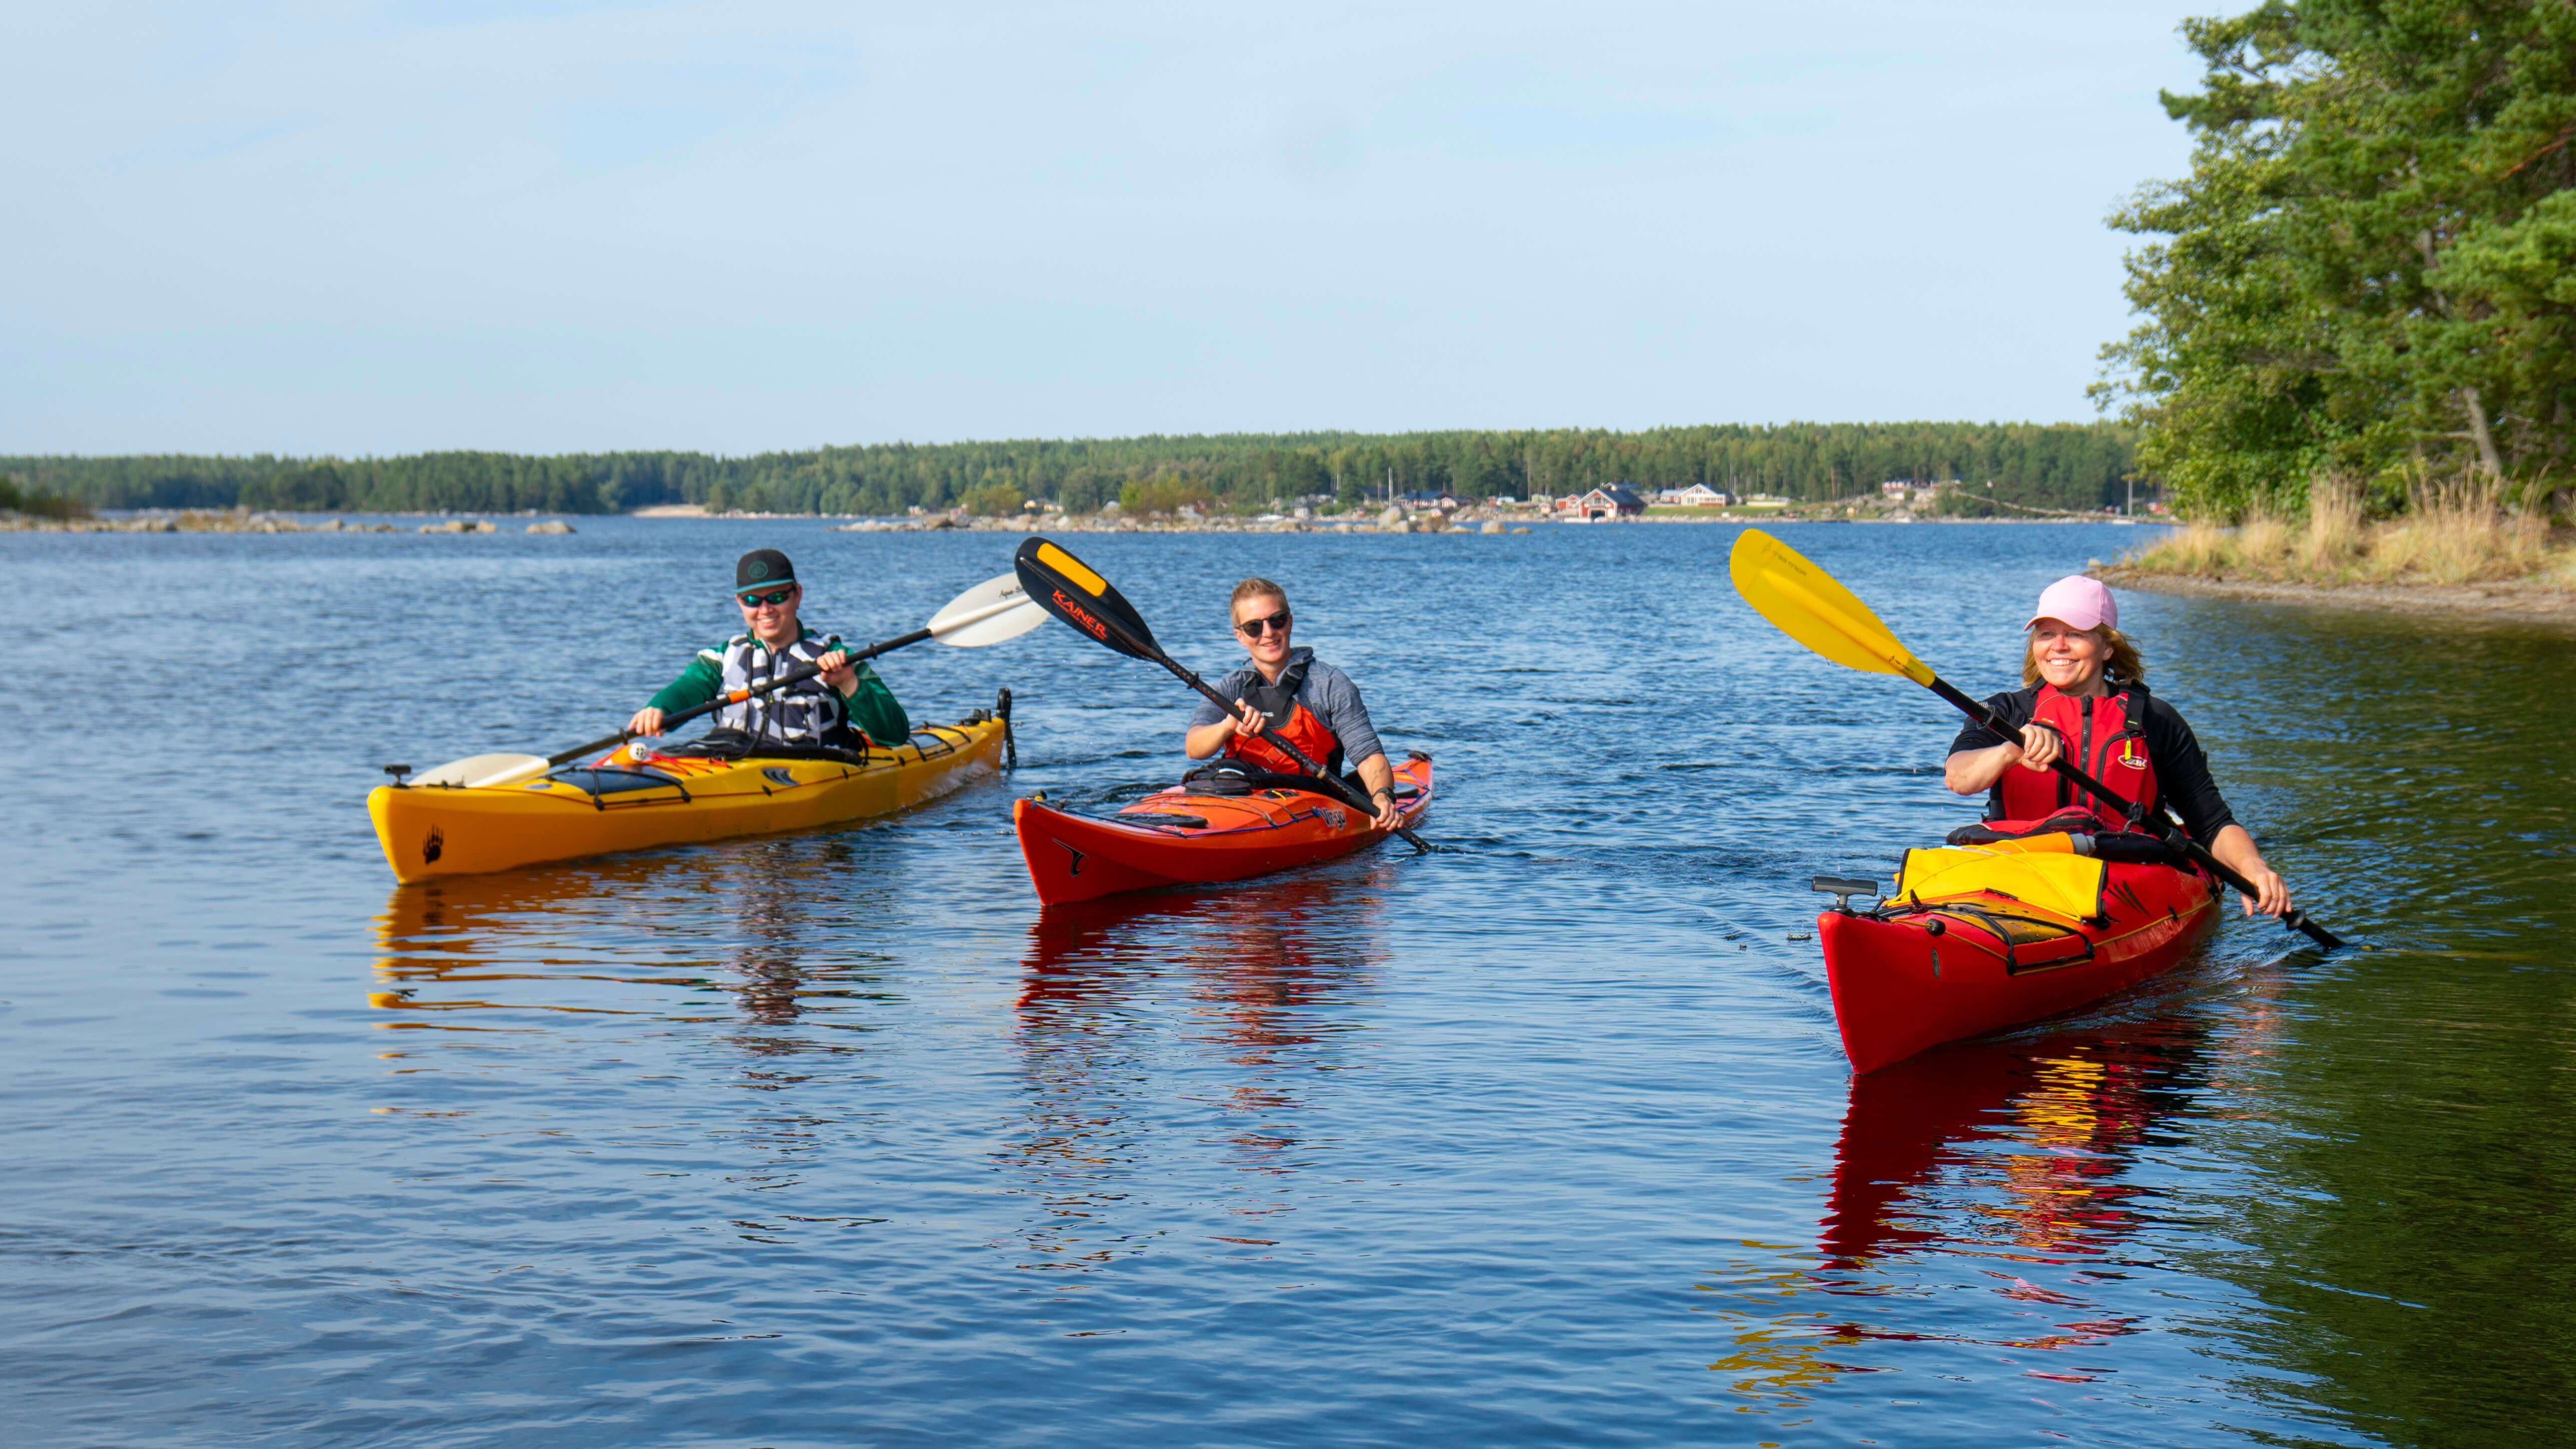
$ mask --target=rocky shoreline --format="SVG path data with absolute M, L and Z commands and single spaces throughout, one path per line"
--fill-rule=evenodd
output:
M 1015 517 L 975 517 L 953 512 L 897 520 L 861 519 L 841 526 L 837 532 L 907 532 L 962 531 L 1028 533 L 1240 532 L 1245 533 L 1421 533 L 1470 532 L 1482 534 L 1529 533 L 1531 522 L 1542 521 L 1533 513 L 1469 507 L 1448 514 L 1432 508 L 1413 512 L 1392 505 L 1374 514 L 1359 510 L 1336 515 L 1317 515 L 1302 509 L 1299 516 L 1264 516 L 1246 519 L 1223 515 L 1200 516 L 1193 514 L 1128 518 L 1113 509 L 1097 515 L 1027 514 Z
M 2458 584 L 2427 583 L 2322 585 L 2245 576 L 2173 574 L 2114 563 L 2090 568 L 2086 573 L 2109 586 L 2186 597 L 2213 598 L 2372 613 L 2423 613 L 2576 626 L 2576 591 L 2537 579 Z
M 196 510 L 144 513 L 124 518 L 52 518 L 13 513 L 0 514 L 0 531 L 75 533 L 328 533 L 351 532 L 392 533 L 404 531 L 395 523 L 365 523 L 336 518 L 308 524 L 292 517 L 237 509 L 224 511 Z M 503 530 L 489 519 L 453 518 L 417 526 L 417 534 L 492 534 Z M 571 534 L 577 530 L 558 518 L 528 524 L 524 531 L 530 534 Z
M 1391 506 L 1378 511 L 1355 510 L 1329 515 L 1238 517 L 1226 515 L 1156 515 L 1128 518 L 1113 510 L 1096 515 L 1036 514 L 1008 517 L 977 517 L 954 511 L 900 519 L 859 519 L 838 526 L 837 532 L 913 532 L 968 531 L 1016 533 L 1209 532 L 1280 533 L 1529 533 L 1532 525 L 1544 523 L 1567 527 L 1621 525 L 1788 524 L 1818 522 L 1869 524 L 1925 523 L 2024 526 L 2122 521 L 2088 516 L 2028 518 L 1919 518 L 1902 512 L 1826 517 L 1792 512 L 1752 515 L 1713 510 L 1688 516 L 1658 514 L 1592 522 L 1560 518 L 1533 510 L 1496 507 L 1464 507 L 1451 514 L 1434 509 L 1410 510 Z M 640 516 L 758 519 L 798 517 L 802 515 L 714 514 L 645 510 Z
M 954 510 L 898 519 L 860 518 L 834 525 L 844 532 L 1162 533 L 1424 533 L 1527 534 L 1534 525 L 1595 526 L 1532 509 L 1478 505 L 1454 509 L 1389 507 L 1297 516 L 1169 515 L 1123 516 L 1115 507 L 1093 516 L 1051 513 L 982 518 Z M 0 511 L 0 531 L 74 533 L 404 533 L 405 525 L 335 518 L 310 523 L 289 515 L 233 510 L 156 510 L 123 517 L 54 518 Z M 1813 523 L 2036 525 L 2113 521 L 2093 518 L 1921 518 L 1902 511 L 1854 511 L 1843 517 L 1783 510 L 1749 515 L 1730 510 L 1705 510 L 1683 515 L 1660 513 L 1598 522 L 1665 525 Z M 694 506 L 663 505 L 634 511 L 633 517 L 751 522 L 824 521 L 829 515 L 732 512 L 712 515 Z M 408 530 L 424 534 L 494 534 L 507 529 L 489 517 L 443 517 Z M 526 525 L 529 534 L 569 534 L 577 530 L 563 519 L 543 519 Z

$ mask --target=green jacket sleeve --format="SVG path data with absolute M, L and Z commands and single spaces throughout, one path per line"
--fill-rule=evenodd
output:
M 716 698 L 721 690 L 722 676 L 719 664 L 702 651 L 678 678 L 658 692 L 649 702 L 650 706 L 670 713 L 695 707 Z
M 856 665 L 856 687 L 844 698 L 850 724 L 863 731 L 879 745 L 889 747 L 900 746 L 908 740 L 910 732 L 908 716 L 887 686 L 866 661 Z

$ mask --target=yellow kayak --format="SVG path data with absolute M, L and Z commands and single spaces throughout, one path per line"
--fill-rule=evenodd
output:
M 958 726 L 923 726 L 903 747 L 866 751 L 865 761 L 811 758 L 707 759 L 654 754 L 649 741 L 622 746 L 594 763 L 569 765 L 530 780 L 498 786 L 422 784 L 377 787 L 367 797 L 370 815 L 392 871 L 401 882 L 506 870 L 547 861 L 840 824 L 916 806 L 997 771 L 1009 725 L 981 715 Z

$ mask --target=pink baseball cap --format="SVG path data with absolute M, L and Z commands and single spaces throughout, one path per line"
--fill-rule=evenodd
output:
M 2050 585 L 2039 598 L 2034 616 L 2025 626 L 2025 630 L 2048 618 L 2058 619 L 2080 631 L 2089 631 L 2105 624 L 2117 628 L 2117 606 L 2110 591 L 2099 581 L 2083 576 L 2068 576 Z

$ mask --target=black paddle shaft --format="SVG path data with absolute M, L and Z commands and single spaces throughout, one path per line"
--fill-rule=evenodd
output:
M 2192 839 L 2169 818 L 2161 821 L 2160 837 L 2168 848 L 2182 854 L 2248 898 L 2259 899 L 2260 892 L 2250 881 L 2215 857 L 2204 845 Z M 1996 712 L 1936 677 L 1929 686 L 1935 693 L 2001 739 L 2012 742 L 2020 735 Z M 2125 814 L 2133 803 L 2061 757 L 2051 763 L 2050 769 Z M 2281 916 L 2285 928 L 2298 930 L 2322 947 L 2335 950 L 2345 943 L 2295 908 Z
M 817 676 L 821 671 L 806 664 L 744 690 L 723 695 L 697 706 L 664 716 L 665 728 Z M 596 751 L 615 748 L 639 736 L 637 731 L 625 730 L 547 757 L 548 766 L 564 765 Z M 933 638 L 933 631 L 925 628 L 861 649 L 845 651 L 850 664 Z

